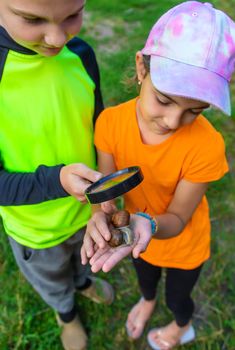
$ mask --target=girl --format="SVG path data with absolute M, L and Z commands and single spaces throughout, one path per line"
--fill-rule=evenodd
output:
M 140 93 L 138 97 L 118 106 L 106 109 L 99 117 L 96 126 L 95 142 L 98 150 L 99 162 L 99 170 L 106 174 L 128 166 L 139 165 L 144 173 L 144 181 L 137 187 L 125 195 L 125 206 L 132 214 L 132 222 L 135 234 L 146 236 L 151 228 L 153 237 L 146 250 L 134 262 L 142 295 L 140 300 L 129 313 L 126 326 L 129 336 L 136 340 L 140 336 L 155 307 L 155 297 L 158 283 L 161 277 L 162 268 L 166 268 L 166 302 L 175 319 L 165 327 L 152 329 L 148 335 L 149 345 L 154 349 L 171 349 L 180 344 L 186 343 L 194 339 L 195 333 L 192 324 L 194 305 L 191 294 L 200 274 L 203 265 L 210 255 L 210 225 L 208 204 L 205 195 L 209 183 L 219 179 L 228 171 L 223 138 L 201 113 L 212 105 L 230 115 L 229 82 L 234 69 L 235 57 L 235 24 L 226 14 L 213 8 L 211 4 L 189 1 L 175 7 L 162 16 L 152 29 L 143 50 L 136 53 L 136 68 Z M 89 257 L 93 272 L 110 270 L 121 258 L 133 249 L 133 247 L 110 248 L 105 242 L 110 236 L 105 219 L 105 214 L 98 210 L 89 222 L 82 250 L 82 259 L 85 264 Z M 94 242 L 98 245 L 99 249 L 94 250 Z

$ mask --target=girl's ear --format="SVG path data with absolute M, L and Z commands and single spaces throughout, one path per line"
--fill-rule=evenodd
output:
M 139 50 L 136 54 L 136 70 L 138 81 L 142 83 L 147 73 L 146 69 L 144 64 L 143 55 Z

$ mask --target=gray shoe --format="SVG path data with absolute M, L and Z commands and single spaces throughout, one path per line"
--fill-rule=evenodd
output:
M 108 305 L 112 303 L 114 299 L 114 292 L 113 288 L 109 283 L 102 279 L 97 277 L 89 276 L 89 278 L 92 282 L 90 286 L 87 288 L 79 292 L 79 293 L 88 298 L 92 300 L 93 302 L 106 304 Z
M 62 329 L 61 335 L 61 339 L 64 349 L 65 350 L 86 350 L 87 348 L 87 337 L 86 333 L 78 316 L 77 316 L 70 322 L 66 323 L 61 320 L 58 314 L 56 314 L 56 319 L 58 324 Z

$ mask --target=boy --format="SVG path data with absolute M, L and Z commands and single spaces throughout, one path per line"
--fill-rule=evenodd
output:
M 93 122 L 103 107 L 99 83 L 99 73 L 94 53 L 86 43 L 74 36 L 80 31 L 85 0 L 80 0 L 0 0 L 0 111 L 1 119 L 0 142 L 0 214 L 18 265 L 25 276 L 39 294 L 57 313 L 58 323 L 63 326 L 61 338 L 65 350 L 79 350 L 86 349 L 87 337 L 77 315 L 74 299 L 74 292 L 77 288 L 84 295 L 97 302 L 111 303 L 113 299 L 113 289 L 107 282 L 93 277 L 88 277 L 89 269 L 80 264 L 80 250 L 85 226 L 90 216 L 90 207 L 85 203 L 84 192 L 89 183 L 98 180 L 102 174 L 95 172 L 95 154 L 93 144 Z

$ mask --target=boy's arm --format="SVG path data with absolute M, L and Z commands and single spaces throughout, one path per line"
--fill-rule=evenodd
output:
M 106 212 L 108 214 L 113 212 L 117 209 L 113 201 L 109 201 L 101 204 L 96 205 L 92 205 L 92 216 L 87 225 L 86 232 L 83 241 L 83 245 L 81 251 L 82 264 L 86 264 L 88 262 L 88 258 L 92 257 L 95 252 L 95 244 L 103 249 L 106 246 L 107 242 L 110 238 L 110 233 L 108 228 Z M 111 154 L 97 150 L 98 162 L 98 168 L 101 173 L 107 175 L 116 171 L 116 168 L 112 154 Z
M 87 72 L 95 84 L 95 89 L 94 93 L 95 97 L 95 101 L 93 121 L 95 122 L 98 116 L 104 108 L 102 96 L 100 86 L 100 76 L 99 69 L 94 51 L 90 45 L 89 45 L 84 41 L 81 38 L 75 37 L 67 43 L 67 47 L 78 56 L 79 56 Z
M 81 201 L 85 201 L 84 193 L 85 189 L 89 186 L 91 182 L 97 181 L 102 175 L 84 165 L 79 163 L 76 163 L 66 166 L 62 164 L 54 166 L 50 166 L 40 165 L 35 172 L 25 173 L 12 173 L 8 172 L 1 167 L 0 170 L 0 205 L 5 206 L 35 204 L 54 199 L 65 197 L 71 195 Z
M 6 206 L 13 205 L 36 204 L 48 200 L 68 196 L 68 195 L 63 188 L 60 183 L 59 177 L 60 171 L 63 165 L 59 165 L 51 167 L 40 165 L 35 172 L 25 173 L 11 173 L 1 168 L 0 173 L 0 205 Z

